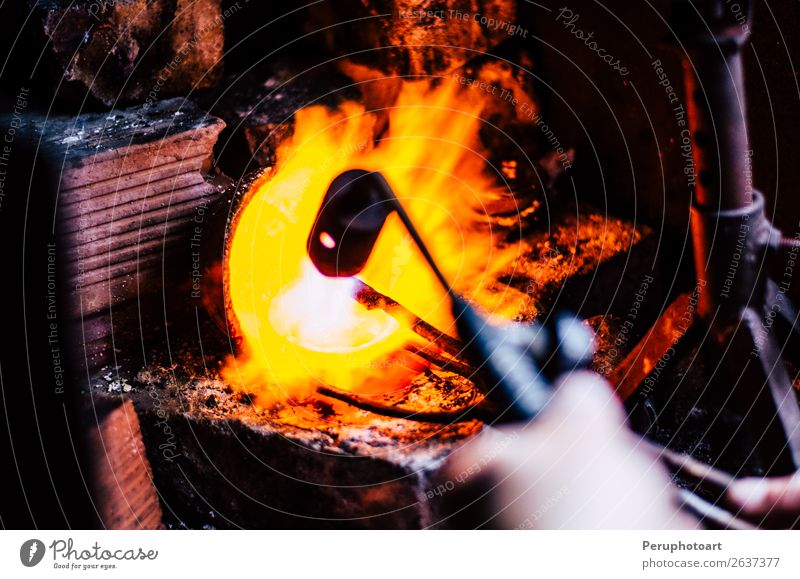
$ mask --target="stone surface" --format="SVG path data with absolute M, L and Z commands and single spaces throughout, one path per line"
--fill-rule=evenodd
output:
M 38 5 L 38 9 L 42 14 L 44 32 L 50 41 L 49 49 L 63 72 L 64 79 L 81 84 L 95 97 L 107 106 L 123 103 L 152 101 L 214 85 L 221 77 L 221 60 L 224 48 L 224 14 L 219 0 L 119 0 L 111 1 L 81 0 L 77 1 L 51 0 Z
M 136 407 L 168 525 L 177 527 L 254 528 L 419 528 L 429 526 L 438 516 L 429 498 L 431 477 L 436 473 L 444 457 L 483 427 L 478 421 L 441 425 L 385 417 L 350 407 L 333 399 L 316 396 L 272 408 L 257 408 L 248 396 L 237 393 L 213 375 L 214 355 L 199 359 L 193 351 L 178 352 L 175 366 L 149 365 L 129 380 L 134 387 L 128 395 Z M 410 389 L 394 397 L 394 402 L 449 408 L 460 406 L 470 399 L 457 376 L 447 373 L 421 375 Z M 107 381 L 97 378 L 95 397 L 107 396 Z M 212 331 L 207 327 L 206 346 L 215 342 Z
M 41 151 L 60 167 L 58 226 L 61 234 L 61 256 L 67 264 L 67 278 L 75 301 L 70 313 L 73 319 L 108 312 L 109 307 L 156 289 L 147 287 L 161 275 L 162 262 L 172 246 L 191 227 L 198 208 L 206 206 L 219 191 L 206 175 L 213 160 L 213 146 L 225 123 L 200 111 L 191 102 L 176 98 L 141 107 L 69 117 L 32 118 L 28 128 L 34 132 Z
M 65 276 L 66 315 L 74 326 L 74 337 L 83 349 L 75 355 L 91 369 L 114 358 L 114 348 L 141 341 L 143 331 L 163 320 L 164 301 L 156 302 L 150 296 L 161 296 L 167 285 L 191 282 L 191 256 L 185 255 L 196 227 L 202 227 L 203 212 L 228 184 L 209 171 L 213 163 L 213 147 L 225 123 L 200 111 L 192 102 L 177 98 L 137 107 L 76 116 L 28 116 L 25 129 L 51 164 L 59 169 L 56 223 L 58 232 L 55 261 Z
M 97 511 L 104 529 L 162 529 L 162 514 L 157 494 L 152 481 L 152 472 L 146 456 L 138 419 L 130 400 L 119 398 L 99 401 L 83 414 L 90 425 L 87 429 L 88 458 L 91 462 L 88 466 L 92 474 L 93 495 Z

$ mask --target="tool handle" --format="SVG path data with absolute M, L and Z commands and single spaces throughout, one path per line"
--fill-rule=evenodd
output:
M 536 417 L 547 404 L 552 396 L 554 380 L 561 374 L 587 367 L 593 353 L 593 337 L 591 332 L 578 318 L 565 314 L 558 314 L 550 324 L 506 324 L 501 326 L 493 324 L 476 309 L 460 297 L 452 296 L 453 312 L 461 340 L 464 344 L 466 356 L 480 377 L 488 399 L 497 409 L 497 414 L 502 421 L 529 421 Z

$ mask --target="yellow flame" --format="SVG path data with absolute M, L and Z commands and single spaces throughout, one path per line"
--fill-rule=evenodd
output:
M 477 138 L 485 96 L 447 81 L 435 89 L 425 82 L 405 83 L 389 115 L 389 128 L 377 145 L 373 144 L 375 116 L 356 103 L 347 101 L 337 112 L 316 105 L 297 112 L 293 137 L 278 150 L 278 160 L 273 176 L 260 184 L 238 220 L 229 251 L 229 295 L 242 340 L 242 353 L 223 370 L 230 381 L 270 402 L 301 395 L 320 382 L 355 391 L 378 371 L 376 363 L 415 339 L 406 320 L 399 321 L 380 310 L 368 310 L 352 299 L 355 284 L 350 280 L 325 278 L 315 271 L 306 254 L 306 240 L 327 188 L 336 176 L 347 169 L 381 171 L 416 225 L 438 264 L 455 288 L 477 302 L 484 303 L 486 282 L 516 256 L 515 248 L 500 248 L 482 212 L 482 203 L 499 192 L 486 172 L 487 160 Z M 360 278 L 378 291 L 395 299 L 411 312 L 444 331 L 455 335 L 448 300 L 395 214 L 390 216 Z

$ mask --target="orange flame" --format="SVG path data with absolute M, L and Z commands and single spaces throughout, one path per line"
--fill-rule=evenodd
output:
M 335 176 L 348 169 L 380 170 L 404 206 L 445 275 L 459 292 L 479 303 L 490 303 L 486 287 L 519 253 L 518 246 L 504 247 L 492 231 L 482 206 L 502 192 L 486 172 L 488 161 L 477 137 L 486 94 L 470 91 L 448 80 L 433 89 L 428 82 L 405 82 L 393 107 L 388 112 L 389 128 L 377 145 L 373 143 L 376 115 L 349 101 L 336 112 L 317 105 L 297 112 L 293 136 L 279 148 L 275 172 L 261 184 L 240 216 L 229 250 L 229 295 L 242 340 L 242 353 L 224 368 L 225 378 L 267 403 L 304 395 L 319 382 L 354 391 L 386 371 L 379 363 L 416 339 L 407 320 L 397 320 L 379 309 L 368 310 L 354 300 L 354 280 L 325 278 L 315 270 L 306 254 L 306 240 L 326 190 Z M 447 298 L 395 214 L 390 216 L 360 278 L 378 291 L 396 300 L 416 315 L 447 333 L 455 334 Z

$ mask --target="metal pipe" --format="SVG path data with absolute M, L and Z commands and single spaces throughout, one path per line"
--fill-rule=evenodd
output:
M 748 142 L 741 50 L 749 35 L 749 22 L 750 2 L 744 1 L 739 3 L 746 18 L 743 23 L 724 0 L 677 1 L 673 16 L 674 28 L 686 50 L 683 62 L 689 124 L 692 135 L 696 176 L 694 202 L 698 208 L 713 211 L 729 210 L 746 207 L 752 200 L 752 189 L 750 183 L 750 152 Z

